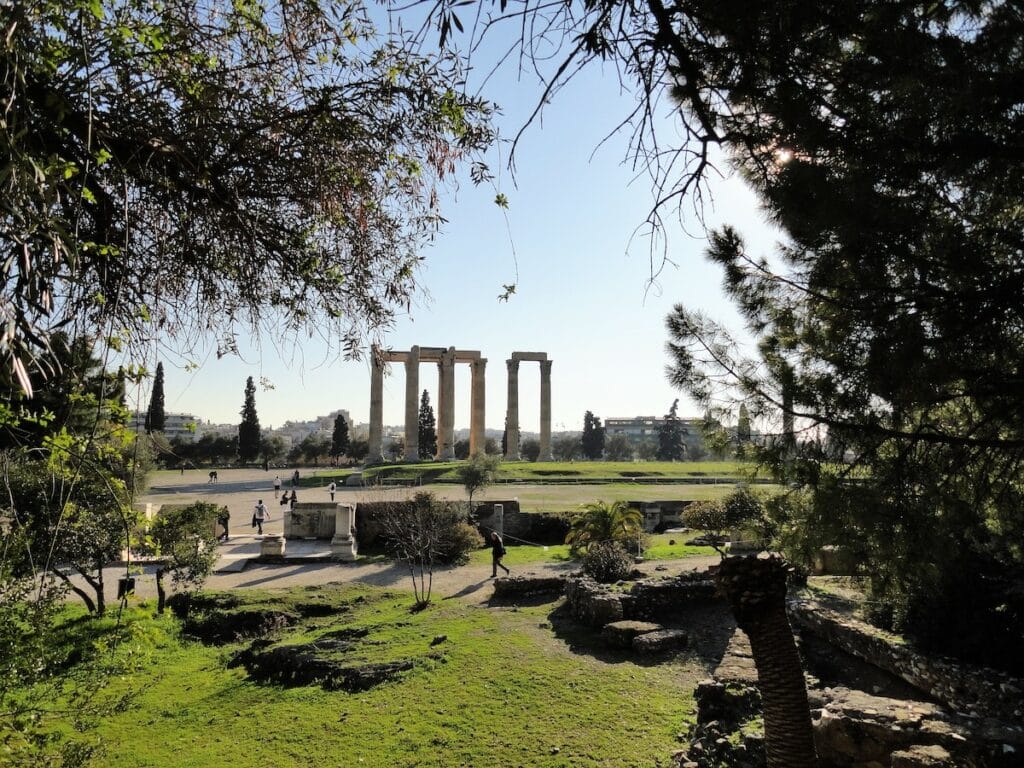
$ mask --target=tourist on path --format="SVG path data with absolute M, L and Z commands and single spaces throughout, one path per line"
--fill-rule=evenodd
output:
M 208 483 L 214 483 L 218 482 L 218 474 L 216 470 L 209 472 L 209 476 Z
M 332 481 L 328 487 L 328 493 L 329 491 L 331 501 L 335 500 L 336 483 Z
M 229 524 L 230 514 L 228 509 L 225 505 L 218 514 L 217 521 L 224 529 L 222 534 L 218 537 L 218 541 L 228 542 L 229 538 Z
M 254 508 L 253 521 L 253 527 L 258 527 L 258 535 L 263 535 L 263 525 L 269 518 L 269 513 L 262 499 L 259 499 L 257 504 Z
M 279 476 L 280 475 L 276 475 L 273 482 L 273 486 L 275 495 L 275 499 L 277 499 L 281 490 L 282 482 Z
M 297 495 L 295 490 L 293 489 L 290 496 L 290 510 L 294 511 L 295 506 L 297 502 Z
M 510 571 L 500 560 L 505 556 L 506 552 L 502 539 L 496 531 L 492 531 L 490 538 L 490 544 L 492 551 L 492 578 L 496 577 L 498 567 L 502 568 L 507 575 Z
M 298 487 L 300 475 L 299 470 L 296 469 L 293 474 L 291 483 L 293 488 Z

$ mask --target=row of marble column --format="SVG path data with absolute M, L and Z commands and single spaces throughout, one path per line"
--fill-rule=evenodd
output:
M 525 361 L 535 361 L 539 363 L 541 375 L 540 386 L 540 449 L 538 461 L 553 461 L 551 446 L 551 373 L 552 361 L 548 360 L 545 353 L 513 353 L 512 358 L 506 361 L 508 373 L 507 409 L 505 424 L 506 436 L 506 445 L 505 456 L 506 460 L 520 460 L 519 389 L 519 363 Z
M 413 346 L 408 352 L 385 351 L 375 348 L 371 352 L 371 371 L 369 461 L 380 461 L 383 457 L 383 386 L 384 366 L 389 362 L 404 362 L 406 391 L 404 432 L 406 461 L 417 461 L 419 457 L 419 365 L 424 362 L 438 364 L 439 388 L 437 407 L 437 460 L 454 459 L 455 363 L 465 362 L 471 366 L 471 402 L 470 455 L 483 451 L 485 438 L 485 370 L 487 359 L 480 357 L 480 352 L 441 348 Z M 512 358 L 506 361 L 508 372 L 508 405 L 506 417 L 506 459 L 520 460 L 520 445 L 518 399 L 518 368 L 521 361 L 538 361 L 541 367 L 541 420 L 539 461 L 551 461 L 551 363 L 544 353 L 513 353 Z

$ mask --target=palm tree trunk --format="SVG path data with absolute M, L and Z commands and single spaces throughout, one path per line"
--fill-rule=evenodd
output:
M 785 612 L 786 579 L 790 568 L 778 554 L 765 557 L 727 557 L 721 564 L 718 575 L 719 587 L 729 601 L 739 627 L 748 635 L 757 672 L 764 713 L 766 755 L 768 768 L 815 768 L 817 761 L 804 675 L 794 637 Z

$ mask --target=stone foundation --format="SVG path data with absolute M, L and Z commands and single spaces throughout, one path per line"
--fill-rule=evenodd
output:
M 497 599 L 514 599 L 548 594 L 557 597 L 565 590 L 566 580 L 562 577 L 515 576 L 495 579 L 493 596 Z
M 1024 764 L 1024 728 L 994 719 L 965 716 L 935 702 L 889 697 L 842 687 L 821 687 L 810 673 L 807 679 L 816 748 L 822 768 L 930 768 L 934 766 L 970 766 L 974 768 L 1008 768 Z M 697 723 L 691 730 L 689 748 L 676 755 L 677 764 L 702 767 L 719 765 L 764 766 L 760 717 L 761 701 L 757 685 L 757 675 L 746 636 L 737 629 L 712 679 L 701 682 L 696 689 Z
M 904 680 L 916 688 L 953 709 L 974 716 L 995 717 L 1024 727 L 1024 681 L 1001 672 L 957 663 L 949 659 L 922 654 L 906 644 L 894 641 L 883 632 L 865 623 L 830 610 L 814 601 L 798 600 L 789 602 L 788 609 L 791 619 L 796 626 L 821 638 L 831 645 L 868 662 Z
M 676 615 L 680 608 L 690 604 L 716 599 L 716 588 L 708 572 L 696 572 L 670 578 L 646 579 L 632 583 L 627 591 L 598 583 L 586 577 L 571 579 L 565 589 L 570 612 L 577 621 L 596 627 L 620 620 L 658 621 Z

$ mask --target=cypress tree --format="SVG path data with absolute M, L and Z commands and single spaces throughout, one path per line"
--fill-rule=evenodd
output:
M 605 430 L 601 423 L 600 418 L 595 416 L 589 409 L 585 414 L 581 443 L 582 451 L 585 457 L 592 460 L 597 460 L 601 458 L 604 452 L 605 436 Z
M 243 407 L 241 411 L 242 420 L 238 430 L 238 454 L 241 461 L 246 462 L 254 461 L 259 454 L 261 432 L 255 404 L 255 386 L 251 375 L 247 380 Z
M 737 429 L 737 442 L 742 445 L 751 441 L 751 427 L 749 413 L 745 404 L 741 404 L 739 410 Z
M 339 457 L 343 455 L 348 451 L 350 443 L 348 424 L 343 414 L 339 413 L 335 419 L 332 437 L 331 456 L 335 457 Z
M 419 459 L 431 459 L 437 452 L 437 445 L 436 422 L 434 412 L 430 402 L 428 390 L 423 390 L 420 404 L 418 422 Z
M 164 431 L 166 419 L 165 415 L 164 374 L 162 363 L 158 361 L 149 406 L 145 419 L 145 430 L 148 433 Z
M 657 459 L 663 461 L 673 461 L 685 459 L 685 444 L 683 438 L 684 431 L 682 423 L 677 414 L 678 398 L 673 403 L 663 422 L 658 428 L 658 446 Z

